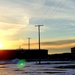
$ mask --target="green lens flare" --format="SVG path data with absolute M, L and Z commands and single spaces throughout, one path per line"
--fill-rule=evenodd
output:
M 17 63 L 17 67 L 20 68 L 24 68 L 24 67 L 26 63 L 27 62 L 23 59 L 21 60 Z

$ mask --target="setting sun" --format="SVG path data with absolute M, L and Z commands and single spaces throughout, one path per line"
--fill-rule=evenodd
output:
M 2 42 L 1 44 L 0 42 L 0 48 L 4 47 L 3 46 Z

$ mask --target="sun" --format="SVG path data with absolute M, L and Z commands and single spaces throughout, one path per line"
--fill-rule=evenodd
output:
M 0 48 L 4 47 L 3 46 L 2 42 L 1 44 L 0 42 Z

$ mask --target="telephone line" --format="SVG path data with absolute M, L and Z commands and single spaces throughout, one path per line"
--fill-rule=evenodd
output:
M 52 11 L 52 12 L 47 16 L 51 18 L 55 15 L 52 13 L 56 13 L 54 12 L 59 11 L 57 10 L 59 6 L 60 6 L 63 1 L 64 0 L 61 0 L 56 7 L 55 10 Z M 46 20 L 48 21 L 44 21 L 45 25 L 49 20 Z
M 64 6 L 64 3 L 66 3 L 66 0 L 65 0 L 59 9 L 57 7 L 56 9 L 58 9 L 58 10 L 55 10 L 53 14 L 52 14 L 50 18 L 54 17 L 57 12 L 59 12 L 57 11 Z M 50 20 L 48 20 L 44 22 L 45 24 Z M 50 15 L 49 14 L 49 16 L 50 16 Z M 54 23 L 54 22 L 53 21 L 53 23 Z
M 43 16 L 45 17 L 49 12 L 49 11 L 55 0 L 53 0 L 45 13 L 41 16 L 40 20 L 42 20 Z M 42 23 L 42 22 L 41 21 L 41 23 Z

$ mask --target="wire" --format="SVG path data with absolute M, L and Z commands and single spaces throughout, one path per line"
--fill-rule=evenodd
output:
M 49 11 L 55 0 L 53 0 L 45 13 L 41 16 L 40 20 L 42 20 L 42 18 L 46 16 L 49 12 Z M 41 23 L 42 23 L 42 22 L 41 21 Z
M 63 1 L 64 0 L 61 0 L 56 7 L 55 10 L 54 10 L 49 14 L 47 18 L 50 18 L 48 17 L 52 18 L 54 15 L 54 13 L 56 13 L 59 6 L 60 6 Z M 45 25 L 49 20 L 45 21 L 44 22 Z
M 67 0 L 66 0 L 63 2 L 63 0 L 57 5 L 56 10 L 54 10 L 52 13 L 47 16 L 51 18 L 54 17 L 55 15 L 58 12 L 59 9 L 61 9 L 64 6 Z M 48 21 L 51 21 L 51 20 L 44 21 L 44 24 L 46 24 Z M 58 7 L 61 5 L 61 7 L 59 8 Z M 61 5 L 62 2 L 64 3 Z M 51 15 L 52 14 L 52 15 Z M 50 16 L 51 16 L 51 17 Z M 54 23 L 54 22 L 53 23 Z
M 66 0 L 67 1 L 63 1 L 65 2 L 61 5 L 60 9 L 68 2 L 70 2 Z M 56 14 L 57 13 L 59 12 L 57 10 L 54 14 L 54 16 L 52 15 L 53 18 Z M 53 23 L 55 24 L 55 20 Z

